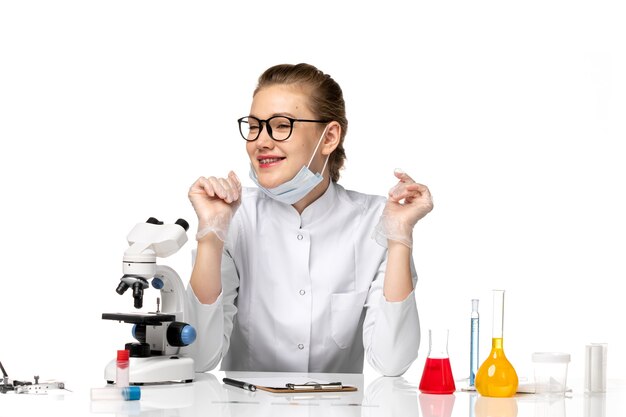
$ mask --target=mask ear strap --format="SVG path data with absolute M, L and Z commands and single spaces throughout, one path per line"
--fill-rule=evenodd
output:
M 330 155 L 330 153 L 327 157 L 323 167 L 321 171 L 321 174 L 323 174 L 323 171 L 324 173 L 326 167 L 329 160 Z
M 324 137 L 326 132 L 329 125 L 326 125 L 326 126 L 321 136 L 310 160 L 307 166 L 308 167 L 310 167 L 310 163 L 311 164 L 318 149 L 320 144 Z M 330 155 L 329 155 L 324 165 L 324 167 L 321 172 L 323 173 L 324 170 L 328 161 Z

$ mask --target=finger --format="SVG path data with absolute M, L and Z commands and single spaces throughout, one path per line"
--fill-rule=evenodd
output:
M 190 187 L 189 192 L 200 190 L 202 189 L 202 185 L 201 184 L 203 180 L 205 180 L 207 179 L 203 177 L 199 177 Z
M 238 177 L 235 173 L 235 172 L 231 170 L 228 175 L 228 178 L 232 180 L 238 186 L 235 188 L 241 188 L 241 183 Z
M 393 187 L 389 190 L 389 197 L 395 199 L 400 199 L 399 195 L 400 196 L 406 194 L 409 185 L 413 185 L 414 183 L 407 184 L 400 181 Z
M 239 199 L 241 189 L 241 185 L 237 183 L 236 179 L 234 179 L 229 176 L 228 178 L 219 178 L 219 182 L 223 187 L 226 191 L 228 196 L 226 200 L 229 204 Z
M 210 177 L 209 176 L 208 181 L 214 192 L 215 196 L 216 196 L 225 201 L 228 202 L 228 193 L 226 189 L 225 189 L 218 178 L 214 177 Z
M 396 186 L 390 190 L 390 198 L 394 201 L 399 201 L 404 199 L 408 202 L 412 201 L 415 197 L 431 198 L 429 189 L 424 185 L 416 183 L 406 184 L 401 183 Z
M 196 194 L 205 194 L 211 197 L 215 195 L 214 191 L 207 178 L 203 177 L 199 177 L 190 188 L 189 192 L 189 196 Z
M 406 184 L 406 188 L 411 191 L 418 191 L 424 194 L 430 194 L 429 188 L 425 185 L 418 183 L 413 183 L 409 184 Z
M 237 175 L 232 171 L 230 171 L 228 175 L 228 178 L 231 183 L 231 185 L 236 192 L 236 198 L 234 199 L 238 199 L 241 194 L 242 188 L 241 182 L 240 181 Z
M 231 183 L 228 178 L 218 178 L 218 182 L 222 187 L 226 193 L 226 197 L 225 200 L 227 203 L 231 203 L 235 198 L 236 191 L 235 190 L 234 184 Z
M 195 191 L 198 187 L 198 185 L 197 185 L 200 180 L 201 177 L 195 181 L 194 182 L 189 188 L 188 193 L 188 197 L 191 197 L 192 193 L 196 192 Z
M 410 193 L 411 194 L 405 197 L 405 204 L 411 204 L 415 202 L 421 205 L 429 207 L 428 212 L 432 210 L 434 206 L 432 196 L 427 186 L 420 184 L 411 184 L 411 186 L 407 187 Z
M 432 200 L 432 196 L 430 191 L 428 187 L 425 185 L 417 183 L 415 183 L 407 185 L 407 189 L 411 191 L 416 191 L 424 197 L 428 197 L 427 198 Z
M 400 181 L 393 187 L 390 189 L 389 194 L 395 193 L 399 190 L 405 189 L 405 188 L 413 191 L 415 190 L 429 192 L 427 187 L 425 185 L 417 183 L 410 179 L 411 183 L 407 183 Z
M 410 191 L 405 189 L 396 192 L 388 198 L 392 201 L 396 202 L 400 202 L 404 199 L 406 203 L 409 200 L 419 196 L 419 192 L 415 191 Z
M 400 168 L 396 168 L 395 170 L 394 168 L 394 174 L 401 182 L 408 183 L 414 183 L 415 181 L 405 172 L 401 169 Z

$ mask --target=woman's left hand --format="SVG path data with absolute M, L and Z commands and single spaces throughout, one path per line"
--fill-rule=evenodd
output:
M 393 174 L 398 178 L 398 182 L 389 192 L 388 199 L 379 223 L 376 228 L 376 237 L 379 242 L 381 237 L 391 240 L 398 241 L 410 247 L 412 246 L 412 230 L 416 223 L 433 209 L 433 202 L 429 189 L 424 185 L 415 182 L 410 176 L 400 169 L 396 169 Z
M 431 195 L 427 186 L 417 183 L 406 173 L 400 169 L 396 169 L 393 174 L 398 178 L 398 182 L 389 192 L 389 196 L 384 210 L 386 215 L 394 217 L 397 221 L 405 223 L 413 227 L 416 223 L 433 209 L 433 204 Z

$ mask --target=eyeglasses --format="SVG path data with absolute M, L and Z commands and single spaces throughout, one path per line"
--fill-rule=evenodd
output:
M 328 123 L 328 120 L 320 120 L 296 119 L 284 116 L 274 116 L 264 120 L 262 120 L 252 116 L 247 116 L 238 119 L 239 129 L 242 137 L 249 142 L 257 140 L 263 129 L 263 124 L 265 124 L 268 133 L 271 138 L 276 141 L 285 141 L 291 136 L 295 122 Z

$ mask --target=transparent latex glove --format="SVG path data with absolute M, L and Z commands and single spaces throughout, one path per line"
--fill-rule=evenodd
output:
M 387 202 L 379 221 L 374 230 L 372 237 L 383 247 L 387 247 L 387 241 L 391 240 L 399 242 L 411 248 L 412 246 L 412 232 L 416 223 L 433 209 L 433 204 L 431 195 L 429 189 L 424 185 L 416 183 L 410 176 L 400 169 L 395 169 L 394 174 L 399 181 L 394 187 L 390 189 Z
M 201 177 L 190 187 L 188 196 L 198 218 L 198 231 L 195 239 L 199 241 L 212 232 L 223 242 L 226 238 L 230 222 L 241 202 L 241 184 L 238 178 L 234 172 L 230 171 L 227 178 L 207 177 L 209 178 Z

